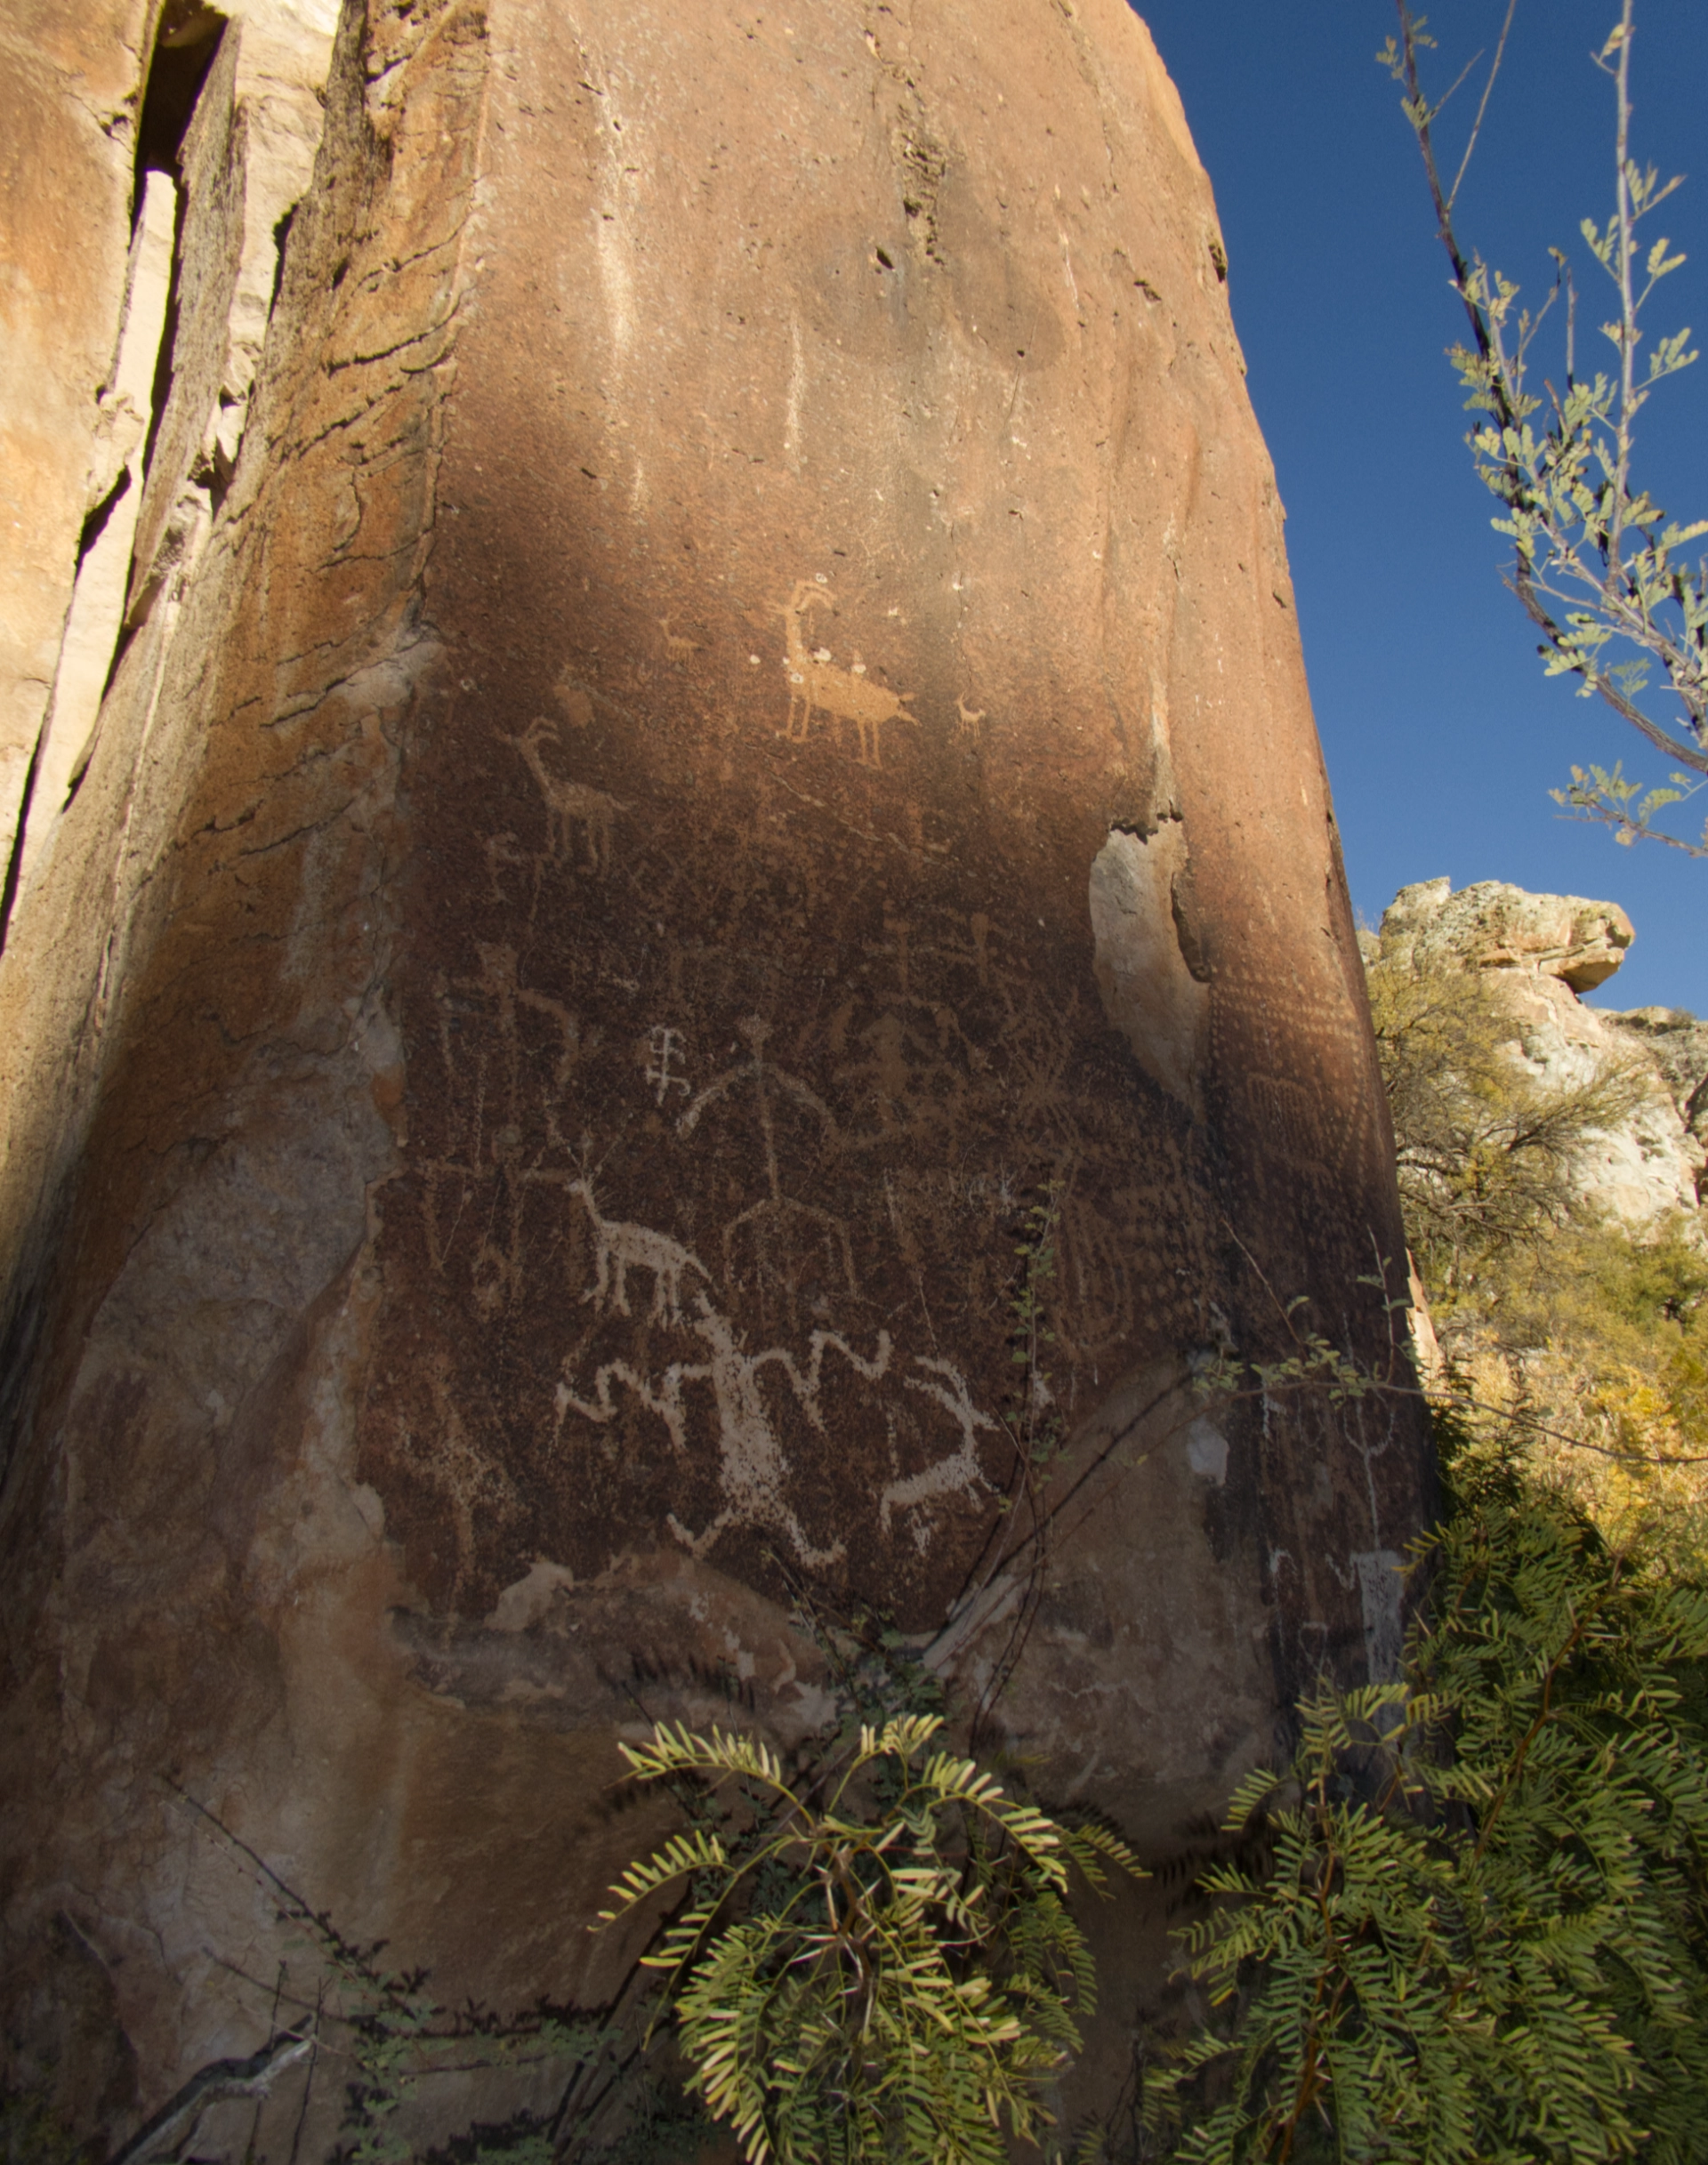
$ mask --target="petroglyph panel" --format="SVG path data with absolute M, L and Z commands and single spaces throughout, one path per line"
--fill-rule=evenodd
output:
M 1276 608 L 1279 518 L 1251 430 L 1214 269 L 1188 301 L 1204 383 L 1176 414 L 1184 287 L 1142 188 L 1040 189 L 1056 121 L 1031 108 L 976 170 L 922 115 L 917 34 L 825 15 L 803 42 L 757 20 L 737 50 L 708 17 L 672 29 L 600 0 L 577 25 L 542 21 L 504 78 L 478 223 L 479 305 L 463 328 L 423 592 L 446 651 L 410 724 L 400 901 L 412 931 L 391 971 L 407 1072 L 403 1169 L 375 1204 L 385 1294 L 362 1460 L 428 1601 L 469 1613 L 543 1557 L 580 1573 L 651 1546 L 777 1589 L 802 1572 L 925 1625 L 952 1603 L 1020 1478 L 1012 1334 L 1024 1213 L 1046 1189 L 1055 1198 L 1047 1284 L 1051 1417 L 1073 1433 L 1127 1374 L 1226 1337 L 1265 1350 L 1277 1302 L 1365 1274 L 1395 1234 L 1344 905 L 1291 626 Z M 1363 1645 L 1346 1556 L 1391 1545 L 1358 1452 L 1333 1478 L 1330 1566 L 1308 1482 L 1251 1468 L 1234 1440 L 1215 1509 L 1298 1569 L 1310 1630 Z M 762 78 L 812 150 L 754 193 L 732 182 L 714 112 Z M 447 1543 L 425 1472 L 440 1389 L 455 1398 L 462 1453 L 493 1501 Z M 843 68 L 871 75 L 875 103 L 795 99 Z M 1191 567 L 1227 558 L 1245 583 L 1209 584 Z M 689 221 L 662 173 L 697 174 Z M 528 209 L 543 171 L 553 175 L 547 225 Z
M 1051 1388 L 1071 1419 L 1135 1356 L 1205 1335 L 1191 1137 L 1107 1029 L 1084 947 L 1076 983 L 1049 969 L 1036 917 L 994 907 L 1002 886 L 973 860 L 949 867 L 915 843 L 921 801 L 887 768 L 780 724 L 768 684 L 739 682 L 755 725 L 709 744 L 735 777 L 673 802 L 648 753 L 683 720 L 661 703 L 657 727 L 639 736 L 600 698 L 577 738 L 537 723 L 520 733 L 459 686 L 431 733 L 437 756 L 480 784 L 440 801 L 423 901 L 439 912 L 442 965 L 403 980 L 409 1066 L 407 1168 L 383 1201 L 389 1305 L 401 1336 L 434 1346 L 431 1361 L 389 1363 L 368 1413 L 367 1458 L 403 1525 L 440 1516 L 452 1482 L 454 1542 L 423 1542 L 411 1569 L 437 1598 L 463 1609 L 515 1578 L 519 1554 L 596 1571 L 620 1544 L 664 1542 L 756 1575 L 802 1569 L 924 1616 L 966 1569 L 1019 1476 L 1011 1336 L 1022 1213 L 1051 1185 L 1059 1196 Z M 608 862 L 565 832 L 592 799 L 622 805 L 624 843 Z M 870 777 L 863 833 L 820 795 L 824 764 Z

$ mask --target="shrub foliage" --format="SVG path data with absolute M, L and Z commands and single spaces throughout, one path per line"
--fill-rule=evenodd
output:
M 939 1718 L 912 1715 L 862 1729 L 857 1748 L 820 1788 L 791 1785 L 777 1756 L 752 1737 L 657 1727 L 649 1747 L 624 1751 L 641 1781 L 695 1779 L 738 1790 L 753 1819 L 753 1833 L 737 1846 L 697 1825 L 628 1870 L 616 1887 L 608 1924 L 663 1890 L 689 1885 L 689 1900 L 644 1962 L 666 1973 L 691 2084 L 715 2118 L 730 2123 L 751 2165 L 917 2160 L 1004 2165 L 1010 2136 L 1030 2141 L 1046 2121 L 1039 2094 L 1080 2043 L 1077 2018 L 1093 2005 L 1092 1962 L 1066 1901 L 1070 1861 L 1096 1887 L 1108 1862 L 1137 1871 L 1130 1852 L 1101 1827 L 1063 1827 L 1008 1795 L 972 1763 L 934 1747 Z
M 1696 1665 L 1708 1656 L 1708 1598 L 1609 1548 L 1565 1499 L 1530 1482 L 1510 1455 L 1480 1452 L 1460 1461 L 1458 1509 L 1422 1554 L 1436 1578 L 1430 1614 L 1414 1632 L 1401 1683 L 1308 1701 L 1289 1777 L 1254 1773 L 1234 1795 L 1228 1830 L 1267 1829 L 1273 1862 L 1265 1872 L 1213 1870 L 1203 1883 L 1220 1905 L 1189 1932 L 1189 1963 L 1219 2013 L 1150 2082 L 1149 2121 L 1176 2155 L 1196 2161 L 1352 2159 L 1429 2161 L 1697 2158 L 1708 2114 L 1708 1955 L 1703 1908 L 1708 1863 L 1708 1752 Z

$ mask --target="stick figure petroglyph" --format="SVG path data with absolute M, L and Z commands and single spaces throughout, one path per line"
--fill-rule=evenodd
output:
M 610 869 L 615 815 L 629 808 L 604 792 L 554 776 L 545 765 L 540 752 L 541 744 L 557 742 L 558 728 L 545 717 L 535 717 L 520 737 L 497 732 L 501 739 L 518 751 L 536 779 L 547 809 L 547 852 L 560 858 L 569 854 L 571 823 L 580 824 L 588 857 L 586 869 L 601 878 Z
M 770 1025 L 757 1016 L 745 1018 L 737 1031 L 750 1049 L 750 1058 L 718 1075 L 694 1098 L 677 1121 L 677 1132 L 684 1137 L 693 1133 L 705 1110 L 743 1085 L 752 1085 L 769 1194 L 733 1219 L 724 1231 L 725 1282 L 735 1284 L 734 1251 L 737 1237 L 745 1229 L 761 1230 L 767 1220 L 784 1225 L 792 1219 L 805 1222 L 839 1257 L 850 1293 L 858 1293 L 850 1242 L 845 1222 L 822 1209 L 785 1195 L 781 1189 L 773 1114 L 773 1092 L 780 1092 L 820 1120 L 827 1138 L 835 1139 L 836 1123 L 830 1107 L 804 1082 L 767 1060 L 765 1048 L 773 1030 Z
M 980 726 L 986 718 L 986 710 L 970 710 L 963 699 L 957 696 L 956 704 L 958 718 L 955 731 L 956 738 L 965 738 L 975 744 L 979 740 Z
M 643 1073 L 644 1082 L 654 1090 L 656 1104 L 662 1108 L 672 1088 L 688 1096 L 691 1086 L 685 1075 L 677 1072 L 673 1062 L 684 1057 L 684 1040 L 681 1032 L 663 1024 L 652 1026 L 648 1037 L 648 1058 Z
M 625 1279 L 631 1267 L 653 1273 L 653 1293 L 648 1321 L 681 1327 L 681 1275 L 689 1268 L 711 1284 L 711 1275 L 691 1252 L 668 1235 L 639 1224 L 608 1219 L 600 1213 L 590 1177 L 584 1175 L 565 1181 L 563 1192 L 582 1201 L 594 1241 L 595 1284 L 582 1298 L 602 1308 L 608 1304 L 625 1317 L 630 1315 Z
M 853 721 L 858 730 L 858 763 L 881 769 L 881 728 L 890 720 L 916 720 L 906 709 L 914 694 L 895 694 L 866 680 L 862 663 L 858 673 L 834 666 L 826 648 L 808 649 L 804 629 L 807 610 L 832 606 L 831 597 L 816 582 L 797 581 L 788 603 L 778 608 L 786 624 L 786 672 L 791 690 L 784 735 L 790 741 L 806 743 L 815 710 Z
M 673 1534 L 697 1557 L 704 1557 L 730 1526 L 774 1531 L 788 1538 L 798 1561 L 810 1568 L 825 1568 L 842 1557 L 845 1544 L 839 1538 L 827 1547 L 814 1546 L 786 1498 L 789 1466 L 766 1402 L 761 1374 L 768 1366 L 779 1370 L 813 1429 L 826 1433 L 819 1402 L 825 1352 L 833 1348 L 866 1380 L 879 1381 L 890 1368 L 892 1344 L 887 1332 L 878 1332 L 872 1358 L 864 1357 L 836 1332 L 814 1332 L 805 1372 L 785 1347 L 748 1355 L 740 1336 L 705 1294 L 697 1294 L 697 1317 L 688 1325 L 708 1348 L 705 1361 L 671 1364 L 655 1385 L 622 1360 L 601 1365 L 596 1372 L 592 1399 L 580 1397 L 565 1380 L 556 1391 L 559 1421 L 569 1410 L 603 1425 L 619 1411 L 611 1388 L 614 1380 L 623 1384 L 663 1422 L 677 1452 L 688 1450 L 687 1386 L 709 1385 L 719 1424 L 721 1509 L 698 1534 L 692 1533 L 673 1512 L 666 1518 Z

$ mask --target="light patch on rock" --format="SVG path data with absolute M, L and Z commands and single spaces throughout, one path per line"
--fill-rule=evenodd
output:
M 1193 1473 L 1220 1486 L 1225 1485 L 1229 1456 L 1229 1442 L 1207 1418 L 1201 1416 L 1192 1421 L 1186 1432 L 1188 1462 Z
M 1176 884 L 1186 873 L 1189 853 L 1183 824 L 1177 818 L 1164 818 L 1149 838 L 1122 829 L 1114 830 L 1092 863 L 1090 878 L 1090 907 L 1095 946 L 1093 970 L 1109 1021 L 1123 1033 L 1144 1072 L 1196 1115 L 1201 1110 L 1200 1076 L 1207 1042 L 1209 992 L 1192 973 L 1182 953 L 1176 913 Z
M 492 1629 L 507 1633 L 524 1632 L 549 1612 L 560 1590 L 572 1590 L 576 1583 L 574 1573 L 542 1557 L 536 1560 L 526 1575 L 503 1589 L 487 1621 Z

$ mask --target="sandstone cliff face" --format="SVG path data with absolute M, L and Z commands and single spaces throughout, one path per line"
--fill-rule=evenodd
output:
M 950 0 L 928 11 L 804 0 L 789 22 L 623 0 L 367 0 L 341 22 L 313 182 L 294 215 L 258 371 L 259 229 L 234 175 L 260 128 L 232 26 L 210 64 L 182 147 L 175 342 L 123 585 L 127 633 L 68 801 L 40 808 L 0 970 L 7 1106 L 6 1677 L 7 2048 L 115 2133 L 200 2061 L 258 2043 L 282 1952 L 265 1891 L 180 1800 L 193 1795 L 349 1929 L 496 2006 L 608 1994 L 630 1952 L 581 1928 L 652 1822 L 612 1809 L 616 1738 L 653 1718 L 745 1718 L 787 1743 L 823 1726 L 831 1680 L 796 1597 L 887 1612 L 1051 1799 L 1096 1802 L 1159 1855 L 1188 1839 L 1321 1662 L 1358 1677 L 1394 1658 L 1399 1552 L 1428 1507 L 1427 1467 L 1410 1419 L 1290 1402 L 1204 1412 L 1183 1387 L 1195 1352 L 1277 1349 L 1288 1298 L 1363 1357 L 1386 1357 L 1386 1318 L 1360 1276 L 1403 1251 L 1357 952 L 1301 666 L 1273 480 L 1244 391 L 1210 190 L 1146 31 L 1118 1 Z M 1019 1213 L 1039 1196 L 1051 1211 L 1048 1375 L 1011 1361 Z M 1101 2068 L 1119 2076 L 1146 1958 L 1133 1915 L 1112 1949 Z M 308 2139 L 328 2142 L 336 2104 L 323 2079 Z M 1036 1421 L 1060 1448 L 1035 1470 L 1023 1445 Z
M 1631 1071 L 1641 1082 L 1640 1100 L 1627 1118 L 1589 1141 L 1579 1158 L 1575 1176 L 1585 1196 L 1634 1229 L 1697 1206 L 1708 1153 L 1708 1027 L 1682 1011 L 1653 1008 L 1621 1012 L 1587 1007 L 1579 995 L 1607 983 L 1635 936 L 1630 920 L 1616 905 L 1578 897 L 1535 895 L 1504 882 L 1478 882 L 1454 893 L 1445 878 L 1406 887 L 1383 915 L 1376 950 L 1383 959 L 1486 972 L 1502 990 L 1514 1018 L 1513 1050 L 1541 1082 L 1581 1086 L 1614 1064 Z

